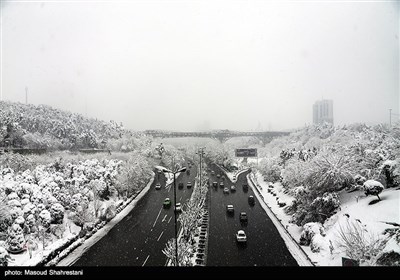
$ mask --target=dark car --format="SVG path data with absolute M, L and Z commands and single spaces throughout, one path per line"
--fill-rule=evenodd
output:
M 165 198 L 164 202 L 163 203 L 163 207 L 165 208 L 169 208 L 171 206 L 171 202 L 169 198 Z
M 247 222 L 248 220 L 246 212 L 241 212 L 239 216 L 240 217 L 240 221 L 243 222 Z
M 186 173 L 189 177 L 190 173 L 190 170 L 188 169 L 187 168 Z
M 184 187 L 184 185 L 181 181 L 178 185 L 179 190 L 180 189 Z
M 254 196 L 251 195 L 248 197 L 248 201 L 250 205 L 254 205 L 255 204 L 255 200 Z

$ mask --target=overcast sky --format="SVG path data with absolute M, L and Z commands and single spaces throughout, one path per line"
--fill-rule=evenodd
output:
M 181 130 L 218 129 L 248 130 L 263 129 L 281 130 L 299 127 L 312 123 L 312 104 L 319 99 L 333 99 L 335 124 L 359 122 L 373 123 L 388 122 L 390 109 L 399 114 L 399 2 L 271 1 L 183 1 L 27 1 L 2 1 L 1 52 L 2 100 L 25 102 L 25 87 L 28 87 L 28 103 L 45 104 L 105 120 L 113 119 L 134 130 L 157 129 Z

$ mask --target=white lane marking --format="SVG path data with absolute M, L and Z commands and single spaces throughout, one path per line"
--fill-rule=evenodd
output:
M 162 222 L 164 222 L 167 216 L 167 214 L 163 217 Z
M 149 254 L 142 265 L 143 267 L 145 265 L 150 255 Z
M 169 224 L 170 220 L 171 222 L 172 217 L 173 216 L 171 216 L 168 221 L 167 223 Z
M 159 241 L 164 232 L 163 230 L 162 232 L 158 238 L 157 241 Z
M 153 225 L 153 227 L 154 227 L 162 210 L 162 207 L 161 207 L 156 219 Z

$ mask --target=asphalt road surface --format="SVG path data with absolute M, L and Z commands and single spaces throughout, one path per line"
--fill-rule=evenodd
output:
M 246 176 L 249 172 L 243 173 L 239 176 L 236 184 L 232 183 L 216 165 L 209 165 L 211 170 L 214 170 L 215 176 L 209 174 L 210 182 L 211 205 L 209 215 L 209 234 L 208 245 L 207 266 L 297 266 L 297 263 L 288 250 L 282 238 L 270 219 L 260 205 L 251 188 L 246 191 L 242 186 L 247 183 Z M 239 244 L 236 240 L 236 234 L 238 230 L 244 230 L 247 236 L 247 242 L 244 244 Z M 223 187 L 219 186 L 221 180 L 229 189 L 232 184 L 236 186 L 236 192 L 223 193 Z M 239 212 L 246 212 L 248 217 L 247 224 L 239 222 Z M 228 214 L 226 208 L 228 204 L 234 205 L 234 215 Z M 255 205 L 251 206 L 248 201 L 248 195 L 253 195 L 255 199 Z M 218 183 L 218 187 L 213 187 L 212 184 L 215 180 Z M 215 177 L 219 173 L 225 180 Z
M 134 209 L 116 225 L 109 232 L 109 233 L 96 243 L 77 260 L 74 264 L 76 266 L 164 266 L 167 261 L 167 257 L 161 252 L 165 247 L 168 240 L 175 237 L 174 216 L 174 209 L 173 205 L 174 199 L 173 184 L 168 188 L 165 187 L 166 179 L 163 174 L 158 175 L 156 170 L 156 177 L 147 194 L 143 196 Z M 176 182 L 176 188 L 177 202 L 185 203 L 191 196 L 197 172 L 197 168 L 195 165 L 191 167 L 189 177 L 186 173 L 179 176 Z M 167 208 L 162 208 L 165 197 L 169 197 L 171 201 L 171 207 Z M 155 186 L 157 182 L 161 182 L 162 190 L 156 190 Z M 191 181 L 193 186 L 190 188 L 187 187 L 187 181 Z M 183 189 L 178 187 L 179 181 L 184 183 Z

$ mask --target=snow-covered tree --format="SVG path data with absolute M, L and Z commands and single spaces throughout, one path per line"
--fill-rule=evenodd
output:
M 363 187 L 364 191 L 367 196 L 369 195 L 373 195 L 377 196 L 379 200 L 381 200 L 379 196 L 379 194 L 383 191 L 384 187 L 383 186 L 380 182 L 373 180 L 366 180 L 368 181 L 364 182 Z
M 57 224 L 61 224 L 63 223 L 64 215 L 64 207 L 59 203 L 56 203 L 52 204 L 49 210 L 50 211 L 51 219 L 51 223 Z
M 8 266 L 9 261 L 10 263 L 11 258 L 8 252 L 4 247 L 0 246 L 0 266 Z
M 8 250 L 12 252 L 19 252 L 23 250 L 25 245 L 25 239 L 23 233 L 23 231 L 20 225 L 14 223 L 8 230 L 8 235 L 7 240 Z
M 301 234 L 300 241 L 300 245 L 304 245 L 306 246 L 310 245 L 311 241 L 314 236 L 318 234 L 322 236 L 326 236 L 325 231 L 322 225 L 323 224 L 313 222 L 309 222 L 311 223 L 308 223 L 303 226 L 303 230 Z

